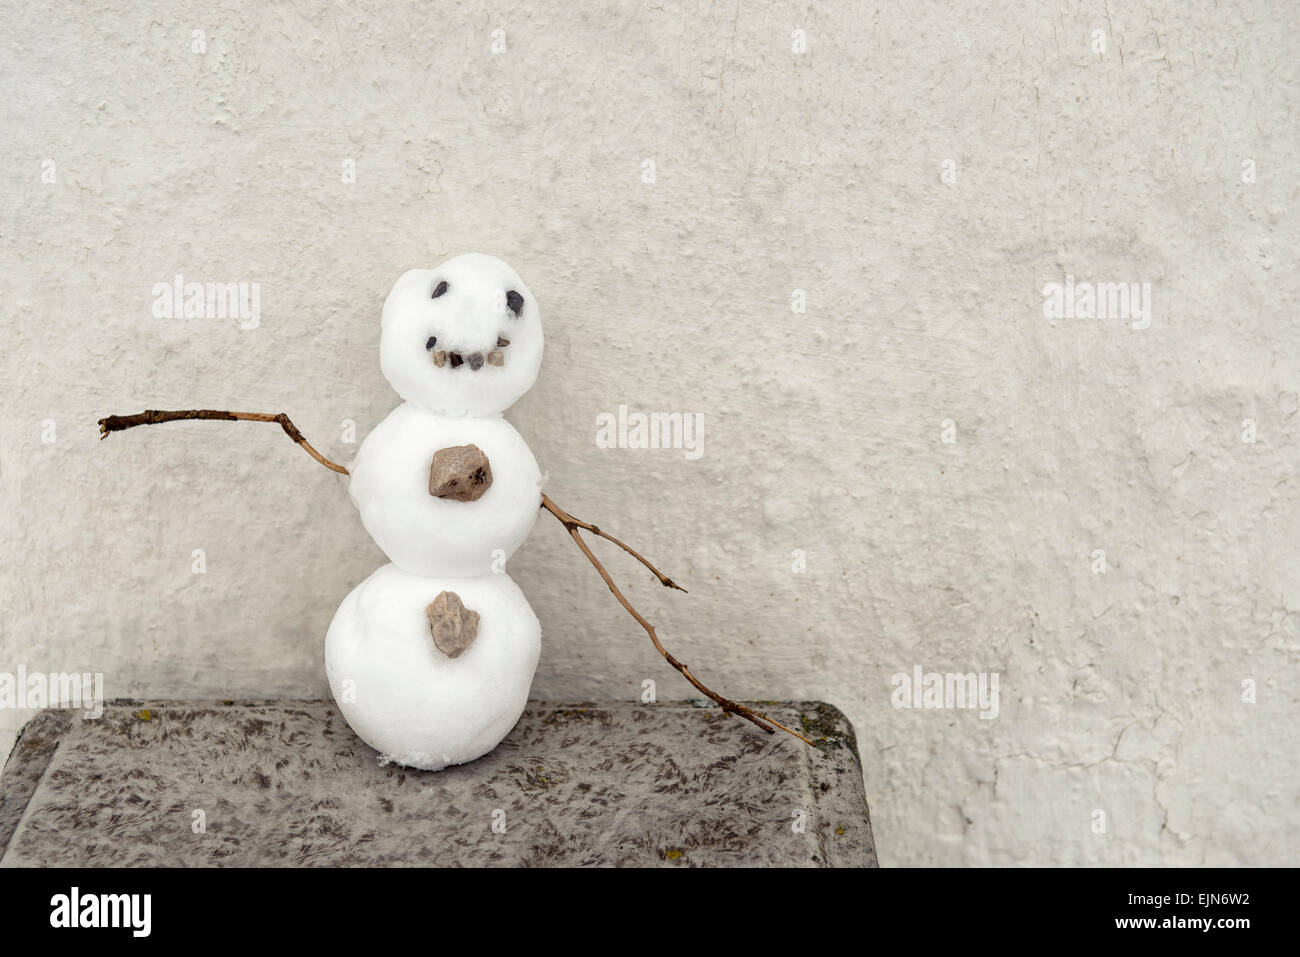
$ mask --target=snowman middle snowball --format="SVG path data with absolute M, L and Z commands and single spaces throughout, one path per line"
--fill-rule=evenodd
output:
M 326 669 L 332 692 L 349 726 L 388 761 L 431 771 L 475 759 L 493 749 L 522 714 L 540 651 L 540 625 L 523 595 L 504 572 L 504 563 L 530 533 L 541 506 L 540 470 L 528 446 L 501 414 L 533 385 L 540 365 L 543 339 L 537 301 L 511 267 L 492 256 L 469 254 L 452 258 L 435 269 L 411 269 L 399 278 L 384 303 L 380 348 L 381 370 L 404 401 L 365 438 L 352 465 L 349 491 L 367 530 L 391 561 L 352 590 L 336 613 L 326 637 Z

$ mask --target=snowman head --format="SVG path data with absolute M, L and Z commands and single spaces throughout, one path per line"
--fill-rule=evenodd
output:
M 384 303 L 379 360 L 384 376 L 403 399 L 437 414 L 482 416 L 501 413 L 526 392 L 536 379 L 542 357 L 543 337 L 537 301 L 515 271 L 499 258 L 481 254 L 465 254 L 450 259 L 434 269 L 410 269 L 398 279 Z

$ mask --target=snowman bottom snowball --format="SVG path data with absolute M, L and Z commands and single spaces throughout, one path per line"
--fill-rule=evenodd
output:
M 430 771 L 471 761 L 491 751 L 511 730 L 524 709 L 540 652 L 540 624 L 520 589 L 505 573 L 490 573 L 470 578 L 433 578 L 414 575 L 388 563 L 352 590 L 337 610 L 326 637 L 326 671 L 331 690 L 347 722 L 362 740 L 381 753 L 381 761 Z

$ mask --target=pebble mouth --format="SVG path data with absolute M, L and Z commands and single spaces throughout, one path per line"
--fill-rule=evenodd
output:
M 430 352 L 435 367 L 442 368 L 449 365 L 453 369 L 466 365 L 472 370 L 479 371 L 485 364 L 497 367 L 503 367 L 505 362 L 505 348 L 509 346 L 510 340 L 503 337 L 498 337 L 495 349 L 486 353 L 478 352 L 465 355 L 455 351 L 439 350 Z

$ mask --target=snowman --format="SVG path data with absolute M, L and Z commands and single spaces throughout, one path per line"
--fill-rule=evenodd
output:
M 326 671 L 331 690 L 348 724 L 387 762 L 429 771 L 469 762 L 491 751 L 513 727 L 523 710 L 540 653 L 540 624 L 523 594 L 504 570 L 506 561 L 528 536 L 542 508 L 556 516 L 615 597 L 648 634 L 657 652 L 695 688 L 723 709 L 772 734 L 779 729 L 811 745 L 810 739 L 750 707 L 715 693 L 663 647 L 652 625 L 637 612 L 584 541 L 583 532 L 615 544 L 651 572 L 662 586 L 685 591 L 632 547 L 592 524 L 576 519 L 542 493 L 540 470 L 525 441 L 501 415 L 534 384 L 542 358 L 543 336 L 537 302 L 514 270 L 496 257 L 466 253 L 434 269 L 410 269 L 399 278 L 383 304 L 379 363 L 384 376 L 403 400 L 363 441 L 350 470 L 318 453 L 285 414 L 201 409 L 148 411 L 99 419 L 100 437 L 137 427 L 184 420 L 249 421 L 280 424 L 287 436 L 326 468 L 350 478 L 349 493 L 368 532 L 390 560 L 352 590 L 339 606 L 326 635 Z
M 524 596 L 503 567 L 532 529 L 541 505 L 541 472 L 524 439 L 501 415 L 536 381 L 544 340 L 537 302 L 514 270 L 497 258 L 469 253 L 451 259 L 434 269 L 410 269 L 398 279 L 383 306 L 380 349 L 381 372 L 404 401 L 364 439 L 350 471 L 349 493 L 368 532 L 390 560 L 344 598 L 326 634 L 326 671 L 331 690 L 348 724 L 388 762 L 430 771 L 470 761 L 492 750 L 513 727 L 524 708 L 540 652 L 540 624 Z

